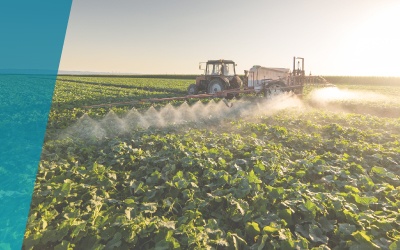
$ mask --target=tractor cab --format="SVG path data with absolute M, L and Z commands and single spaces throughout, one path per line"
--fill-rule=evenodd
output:
M 235 62 L 231 60 L 225 60 L 221 59 L 219 60 L 209 60 L 205 62 L 199 64 L 199 69 L 204 70 L 204 74 L 196 77 L 196 83 L 189 86 L 188 91 L 188 95 L 193 95 L 199 93 L 213 93 L 229 89 L 234 89 L 242 87 L 242 82 L 239 76 L 236 75 Z
M 206 63 L 205 75 L 211 75 L 211 76 L 215 75 L 232 76 L 236 75 L 235 67 L 235 63 L 233 61 L 223 60 L 211 60 Z

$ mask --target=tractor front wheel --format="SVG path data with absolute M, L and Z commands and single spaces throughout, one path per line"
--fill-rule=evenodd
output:
M 191 84 L 188 88 L 188 95 L 194 95 L 198 94 L 198 88 L 196 84 Z

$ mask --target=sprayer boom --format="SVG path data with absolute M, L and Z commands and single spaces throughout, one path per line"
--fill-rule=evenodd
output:
M 222 91 L 209 94 L 203 94 L 189 95 L 178 97 L 154 98 L 143 99 L 131 101 L 124 102 L 120 102 L 104 104 L 93 105 L 87 106 L 83 106 L 83 108 L 88 109 L 93 108 L 110 107 L 117 106 L 134 105 L 148 103 L 153 103 L 166 101 L 185 100 L 193 99 L 214 98 L 221 98 L 230 99 L 240 94 L 244 94 L 259 93 L 260 91 L 252 87 L 249 88 L 224 90 Z M 288 92 L 294 89 L 302 87 L 300 86 L 293 86 L 289 87 L 283 87 L 279 89 L 279 91 Z M 278 92 L 277 88 L 265 88 L 263 93 L 273 93 Z

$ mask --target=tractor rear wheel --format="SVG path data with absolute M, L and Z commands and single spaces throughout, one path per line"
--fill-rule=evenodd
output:
M 208 93 L 212 94 L 218 92 L 222 91 L 226 88 L 225 87 L 221 80 L 219 79 L 214 79 L 212 80 L 211 80 L 208 86 Z

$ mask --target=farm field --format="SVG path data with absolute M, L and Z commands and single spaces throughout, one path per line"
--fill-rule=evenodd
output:
M 303 99 L 287 96 L 265 101 L 234 100 L 230 108 L 221 100 L 210 100 L 149 104 L 126 105 L 86 109 L 82 106 L 138 100 L 153 97 L 167 97 L 185 95 L 187 86 L 194 80 L 146 78 L 60 76 L 57 81 L 25 236 L 24 249 L 310 249 L 400 249 L 400 109 L 400 86 L 339 84 L 337 88 L 315 89 L 308 87 Z

